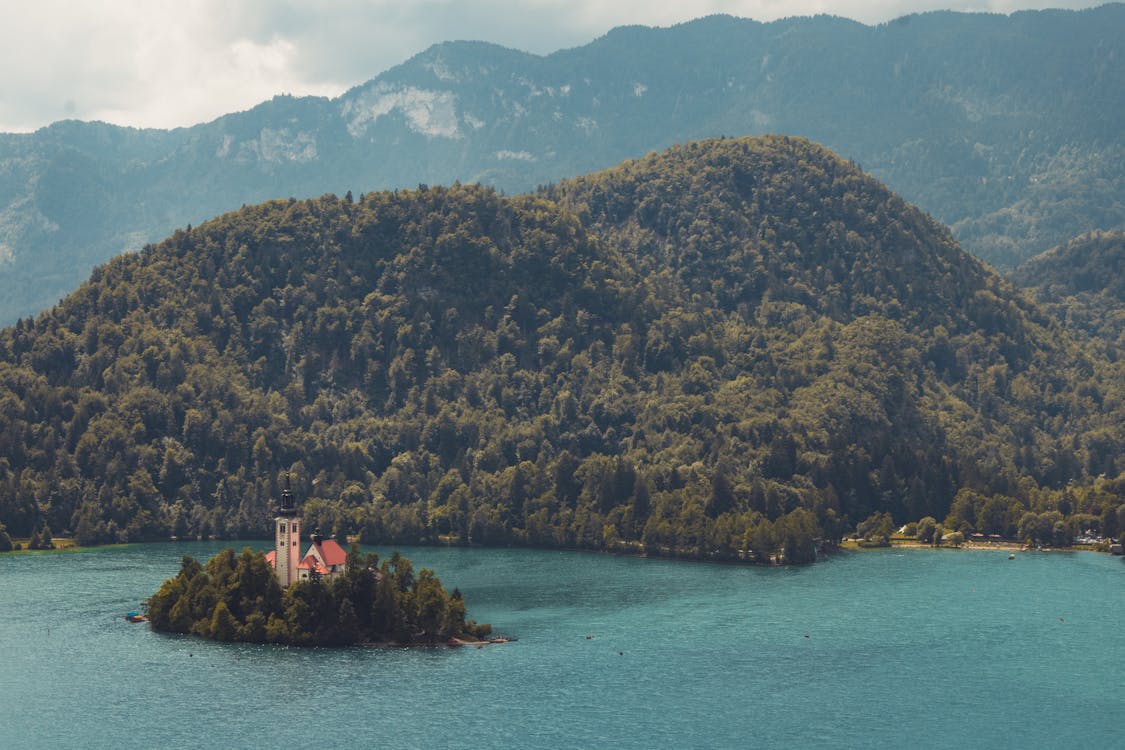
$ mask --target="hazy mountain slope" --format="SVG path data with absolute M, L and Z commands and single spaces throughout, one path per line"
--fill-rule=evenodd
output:
M 280 471 L 293 470 L 308 524 L 383 542 L 465 541 L 661 551 L 700 556 L 783 555 L 791 561 L 810 559 L 815 536 L 835 537 L 876 510 L 903 520 L 949 512 L 960 489 L 974 490 L 1004 506 L 980 525 L 1013 534 L 1023 511 L 1045 509 L 1041 490 L 1122 471 L 1122 381 L 1109 363 L 1081 351 L 1058 325 L 984 266 L 962 253 L 944 228 L 832 153 L 801 139 L 769 137 L 694 143 L 514 199 L 472 185 L 268 203 L 233 212 L 106 265 L 55 310 L 0 333 L 0 519 L 19 534 L 46 522 L 89 541 L 262 533 Z M 1100 514 L 1113 498 L 1097 496 L 1076 510 Z
M 206 124 L 170 131 L 140 131 L 97 124 L 60 123 L 30 135 L 0 136 L 0 322 L 40 311 L 74 288 L 97 262 L 227 209 L 271 198 L 477 180 L 511 193 L 607 166 L 679 142 L 709 136 L 775 132 L 808 136 L 852 160 L 945 223 L 972 252 L 999 266 L 1008 266 L 1084 231 L 1125 225 L 1125 190 L 1120 122 L 1125 111 L 1125 6 L 1118 4 L 1080 12 L 1040 11 L 1007 16 L 930 13 L 872 27 L 829 16 L 764 23 L 714 16 L 668 29 L 620 28 L 583 47 L 538 57 L 479 42 L 437 45 L 335 100 L 283 97 Z
M 1111 357 L 1118 358 L 1125 354 L 1125 231 L 1089 233 L 1027 261 L 1008 275 L 1012 281 L 1027 289 L 1040 304 L 1073 329 L 1095 341 L 1102 341 L 1109 345 L 1107 352 Z

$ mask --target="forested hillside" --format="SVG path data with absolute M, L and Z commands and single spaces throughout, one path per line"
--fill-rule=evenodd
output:
M 75 532 L 83 543 L 201 535 L 258 536 L 265 532 L 280 473 L 291 470 L 307 527 L 394 543 L 445 541 L 632 549 L 699 556 L 812 559 L 815 538 L 836 538 L 876 511 L 902 522 L 992 502 L 994 514 L 965 522 L 1014 532 L 1023 513 L 1055 511 L 1065 490 L 1068 508 L 1114 525 L 1121 492 L 1091 480 L 1125 472 L 1125 381 L 1120 366 L 1081 349 L 1053 319 L 956 246 L 948 231 L 849 163 L 802 139 L 769 137 L 692 143 L 528 195 L 509 198 L 475 185 L 270 202 L 230 213 L 104 266 L 59 306 L 0 335 L 0 520 L 19 536 L 41 527 Z
M 510 194 L 612 165 L 681 142 L 709 137 L 777 133 L 811 138 L 854 162 L 950 227 L 967 250 L 1003 269 L 1088 230 L 1125 228 L 1125 149 L 1120 133 L 1125 94 L 1125 5 L 1113 4 L 1088 10 L 994 14 L 923 13 L 872 27 L 833 17 L 792 18 L 766 23 L 717 15 L 669 28 L 622 27 L 581 47 L 541 57 L 478 42 L 441 43 L 332 100 L 283 96 L 212 122 L 168 131 L 123 128 L 102 123 L 60 122 L 32 134 L 0 135 L 0 325 L 42 311 L 76 288 L 97 263 L 238 206 L 269 199 L 478 181 Z
M 1103 342 L 1108 345 L 1105 354 L 1115 359 L 1125 356 L 1125 231 L 1088 233 L 1036 257 L 1017 268 L 1009 276 L 1014 283 L 1026 288 L 1039 303 L 1074 330 L 1094 343 Z

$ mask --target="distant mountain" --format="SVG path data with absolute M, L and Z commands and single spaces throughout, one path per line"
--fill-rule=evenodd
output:
M 107 264 L 53 310 L 0 332 L 0 521 L 16 534 L 69 530 L 85 541 L 262 534 L 282 471 L 291 471 L 307 525 L 386 544 L 446 541 L 638 550 L 703 557 L 809 560 L 816 537 L 836 538 L 875 512 L 899 521 L 951 516 L 951 528 L 1014 535 L 1024 516 L 1061 508 L 1115 525 L 1121 493 L 1103 487 L 1082 495 L 1092 477 L 1125 473 L 1125 382 L 1120 365 L 1085 351 L 1048 315 L 957 245 L 946 229 L 846 161 L 803 139 L 772 136 L 691 143 L 512 199 L 475 185 L 271 202 L 237 210 Z
M 1023 263 L 1008 275 L 1013 282 L 1028 289 L 1039 303 L 1073 329 L 1095 340 L 1100 340 L 1109 344 L 1111 357 L 1125 357 L 1125 231 L 1088 233 Z
M 999 267 L 1007 267 L 1087 230 L 1125 227 L 1125 148 L 1121 135 L 1125 105 L 1125 6 L 1116 4 L 1079 12 L 1045 11 L 1000 15 L 928 13 L 872 27 L 833 17 L 797 18 L 768 23 L 716 16 L 665 29 L 622 27 L 585 46 L 540 57 L 485 44 L 460 42 L 438 45 L 336 99 L 283 97 L 209 123 L 170 131 L 140 130 L 64 121 L 29 135 L 0 135 L 0 323 L 40 311 L 70 291 L 100 262 L 223 211 L 271 198 L 478 181 L 512 193 L 608 166 L 672 144 L 710 136 L 779 133 L 807 136 L 853 161 L 952 228 L 966 248 Z

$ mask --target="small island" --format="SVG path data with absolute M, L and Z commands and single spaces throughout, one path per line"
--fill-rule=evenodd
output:
M 164 632 L 191 634 L 214 640 L 310 646 L 389 645 L 457 645 L 481 642 L 491 633 L 491 626 L 467 620 L 464 600 L 456 589 L 450 595 L 430 569 L 421 569 L 416 575 L 410 560 L 396 552 L 380 564 L 377 555 L 361 553 L 357 545 L 352 545 L 342 572 L 329 578 L 315 575 L 283 589 L 265 554 L 246 548 L 238 555 L 229 547 L 204 564 L 184 555 L 179 573 L 165 582 L 147 602 L 147 615 L 153 629 Z
M 346 553 L 334 539 L 313 534 L 306 554 L 300 555 L 301 523 L 286 476 L 285 486 L 274 522 L 275 546 L 267 555 L 245 547 L 239 556 L 229 547 L 203 565 L 190 556 L 184 556 L 178 576 L 167 580 L 146 603 L 148 619 L 155 630 L 196 635 L 214 640 L 310 646 L 391 645 L 462 645 L 468 642 L 479 643 L 491 633 L 491 626 L 467 620 L 461 592 L 448 593 L 431 569 L 421 569 L 416 576 L 411 561 L 396 552 L 380 564 L 377 554 L 363 554 L 355 543 Z

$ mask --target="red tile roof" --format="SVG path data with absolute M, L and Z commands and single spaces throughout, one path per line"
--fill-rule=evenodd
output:
M 329 575 L 330 570 L 322 564 L 314 556 L 310 554 L 300 561 L 297 569 L 313 571 L 319 575 Z
M 342 566 L 346 564 L 347 553 L 338 543 L 335 539 L 330 538 L 314 544 L 321 558 L 327 566 Z
M 331 538 L 317 542 L 310 546 L 307 554 L 298 564 L 298 569 L 312 571 L 319 575 L 329 575 L 335 570 L 342 568 L 346 565 L 347 553 L 336 540 Z M 276 569 L 276 550 L 270 550 L 265 556 L 267 561 L 272 568 Z

